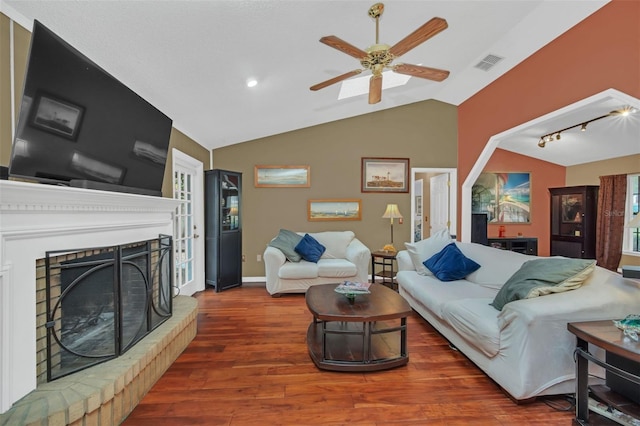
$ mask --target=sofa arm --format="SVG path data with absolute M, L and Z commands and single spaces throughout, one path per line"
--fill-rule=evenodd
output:
M 346 252 L 346 259 L 355 264 L 357 269 L 357 280 L 361 282 L 368 282 L 369 276 L 368 272 L 369 270 L 369 265 L 371 257 L 371 253 L 367 246 L 364 245 L 361 241 L 356 238 L 354 238 L 347 247 Z
M 415 271 L 415 267 L 407 250 L 401 250 L 396 254 L 396 259 L 398 266 L 398 271 L 402 271 L 406 270 L 411 271 Z
M 283 265 L 287 259 L 283 252 L 276 248 L 271 246 L 267 246 L 263 254 L 263 259 L 265 266 L 265 273 L 267 282 L 277 280 L 279 268 Z

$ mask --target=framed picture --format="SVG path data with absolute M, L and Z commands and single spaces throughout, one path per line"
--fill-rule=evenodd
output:
M 308 221 L 357 221 L 361 220 L 361 199 L 310 199 L 308 202 Z
M 310 187 L 310 166 L 306 165 L 299 166 L 277 165 L 256 165 L 254 168 L 254 183 L 255 187 L 261 187 L 265 188 L 270 187 Z
M 530 180 L 530 172 L 506 172 L 502 173 L 486 172 L 480 174 L 472 188 L 472 212 L 487 214 L 489 223 L 530 223 L 531 219 Z
M 34 107 L 31 117 L 30 125 L 35 128 L 73 140 L 77 138 L 84 112 L 84 107 L 79 106 L 67 101 L 57 98 L 45 93 L 38 93 L 35 100 Z
M 396 193 L 405 193 L 409 192 L 409 158 L 373 158 L 363 157 L 361 161 L 361 192 Z
M 562 215 L 562 223 L 578 223 L 582 221 L 583 203 L 582 194 L 578 193 L 574 194 L 567 194 L 561 196 Z

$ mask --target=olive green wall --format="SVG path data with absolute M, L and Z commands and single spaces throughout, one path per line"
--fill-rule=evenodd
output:
M 566 186 L 591 185 L 600 185 L 599 177 L 602 176 L 622 174 L 631 174 L 640 173 L 640 155 L 631 155 L 623 157 L 589 163 L 567 167 L 566 172 Z M 619 265 L 640 265 L 640 256 L 623 255 Z
M 361 193 L 361 157 L 410 158 L 410 167 L 457 167 L 457 108 L 453 105 L 431 100 L 408 105 L 217 149 L 213 150 L 213 167 L 243 173 L 243 252 L 246 258 L 243 269 L 243 277 L 264 277 L 264 263 L 257 261 L 257 255 L 262 255 L 267 244 L 282 227 L 296 231 L 314 232 L 326 230 L 353 230 L 358 238 L 372 250 L 379 249 L 390 240 L 390 221 L 382 218 L 387 203 L 396 203 L 404 217 L 404 224 L 394 223 L 394 244 L 398 250 L 404 248 L 404 242 L 410 241 L 410 193 Z M 309 165 L 311 172 L 311 188 L 254 188 L 254 165 Z M 307 203 L 308 199 L 361 199 L 361 219 L 357 221 L 308 222 L 307 217 Z
M 0 165 L 9 166 L 12 142 L 11 123 L 11 102 L 10 98 L 11 90 L 10 67 L 10 30 L 11 20 L 5 15 L 0 13 L 0 138 Z M 175 148 L 202 162 L 205 169 L 209 167 L 210 156 L 208 150 L 173 127 L 171 134 L 168 159 L 164 177 L 162 192 L 164 197 L 172 197 L 171 180 L 172 148 Z M 14 37 L 14 65 L 16 121 L 18 117 L 18 111 L 22 94 L 23 84 L 30 42 L 31 33 L 16 23 L 13 23 Z
M 10 30 L 11 22 L 5 15 L 0 13 L 0 134 L 0 165 L 5 166 L 9 165 L 12 141 L 11 110 L 11 83 L 10 72 L 11 68 L 10 51 Z M 14 100 L 15 104 L 19 108 L 26 68 L 30 39 L 30 32 L 14 22 L 13 27 L 14 49 L 14 78 L 15 96 Z M 16 121 L 17 119 L 19 110 L 16 108 Z

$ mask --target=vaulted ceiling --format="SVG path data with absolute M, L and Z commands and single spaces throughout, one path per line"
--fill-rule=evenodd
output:
M 176 128 L 206 147 L 211 149 L 420 101 L 431 99 L 458 105 L 558 36 L 603 6 L 608 1 L 534 0 L 510 1 L 469 0 L 445 1 L 386 1 L 384 14 L 380 21 L 380 42 L 393 45 L 434 16 L 446 19 L 448 28 L 402 56 L 403 62 L 450 70 L 450 76 L 441 83 L 413 77 L 405 85 L 383 90 L 381 103 L 369 105 L 366 94 L 339 100 L 340 83 L 315 92 L 308 90 L 312 85 L 360 67 L 358 60 L 318 42 L 322 36 L 335 35 L 363 50 L 375 42 L 375 22 L 366 14 L 373 2 L 357 1 L 70 1 L 3 0 L 1 11 L 30 30 L 34 18 L 38 20 L 172 118 Z M 536 139 L 564 122 L 585 120 L 600 112 L 590 110 L 554 123 L 539 123 L 526 130 Z M 489 54 L 504 58 L 487 71 L 475 67 Z M 259 83 L 250 89 L 246 83 L 253 78 Z M 618 107 L 608 102 L 603 109 Z

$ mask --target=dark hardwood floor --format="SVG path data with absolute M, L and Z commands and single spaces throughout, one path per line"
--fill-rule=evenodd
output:
M 328 372 L 317 369 L 309 357 L 306 344 L 306 330 L 312 318 L 306 307 L 303 295 L 286 295 L 276 299 L 269 296 L 262 284 L 246 284 L 242 287 L 217 293 L 209 289 L 196 295 L 199 302 L 198 334 L 188 347 L 145 397 L 123 424 L 128 426 L 149 425 L 385 425 L 571 425 L 574 412 L 563 397 L 541 398 L 529 404 L 517 405 L 501 391 L 499 387 L 460 353 L 450 349 L 446 340 L 415 312 L 409 318 L 409 363 L 405 366 L 381 372 L 357 373 Z

